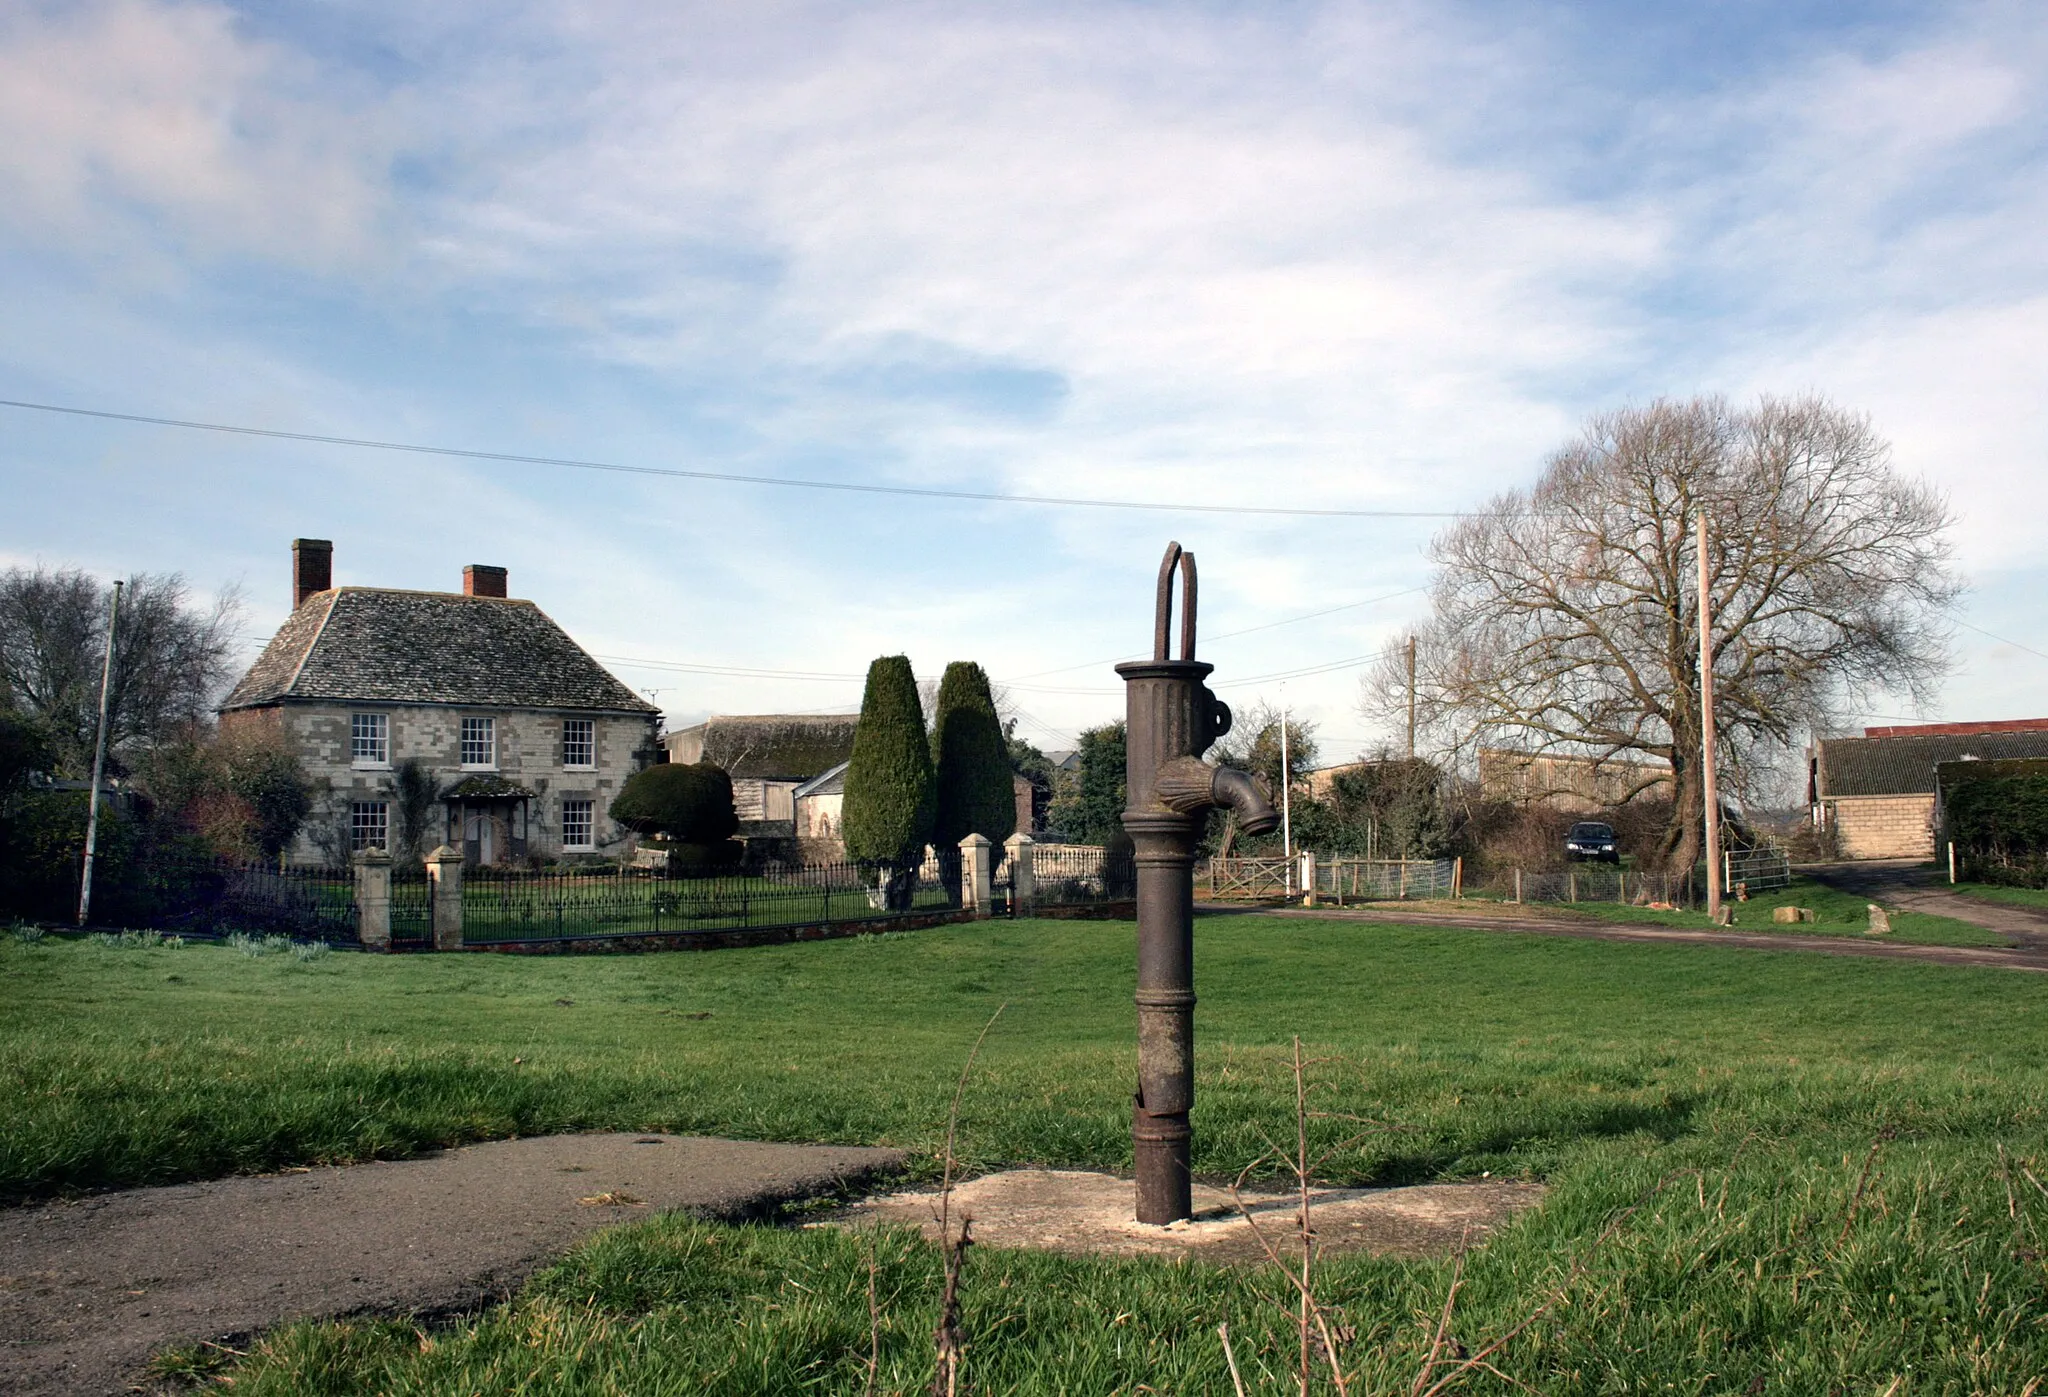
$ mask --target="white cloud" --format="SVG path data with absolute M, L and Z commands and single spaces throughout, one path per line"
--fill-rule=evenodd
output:
M 301 54 L 241 36 L 232 11 L 214 4 L 154 4 L 144 0 L 109 0 L 65 8 L 15 5 L 0 18 L 0 218 L 33 241 L 104 248 L 136 221 L 157 220 L 188 253 L 207 259 L 225 253 L 253 251 L 294 263 L 323 264 L 362 256 L 387 200 L 382 170 L 393 146 L 392 122 L 373 105 L 351 99 Z M 130 236 L 120 249 L 133 252 L 148 239 Z
M 102 262 L 142 252 L 245 295 L 250 253 L 314 269 L 305 338 L 121 300 L 15 329 L 5 352 L 50 381 L 99 397 L 134 362 L 183 364 L 151 382 L 176 399 L 144 407 L 371 435 L 779 474 L 892 478 L 1054 494 L 1455 508 L 1530 477 L 1587 410 L 1662 393 L 1819 389 L 1867 411 L 1898 441 L 1901 464 L 1942 476 L 1965 514 L 1966 567 L 2024 554 L 2047 502 L 2042 466 L 2042 46 L 2030 10 L 1963 8 L 1883 44 L 1789 43 L 1766 69 L 1669 92 L 1656 73 L 1602 73 L 1608 55 L 1537 19 L 1405 4 L 1229 13 L 1097 7 L 575 7 L 495 14 L 488 23 L 406 7 L 331 21 L 401 50 L 402 89 L 288 29 L 264 32 L 208 5 L 127 0 L 0 19 L 0 225 L 43 256 Z M 943 509 L 698 486 L 357 462 L 348 478 L 405 508 L 320 501 L 391 575 L 418 558 L 430 586 L 468 559 L 449 549 L 498 548 L 535 595 L 606 652 L 854 672 L 879 651 L 908 648 L 922 666 L 979 654 L 1001 675 L 1130 649 L 1169 532 L 1202 554 L 1212 632 L 1422 581 L 1416 547 L 1430 526 Z M 1248 675 L 1368 652 L 1403 618 L 1398 605 L 1249 637 L 1210 656 Z M 830 701 L 805 687 L 678 679 L 682 710 Z M 281 522 L 306 507 L 258 478 L 221 507 L 219 529 L 289 532 Z M 1350 676 L 1301 683 L 1331 732 L 1353 731 Z M 1030 710 L 1054 724 L 1098 717 L 1116 703 L 1095 695 L 1038 695 Z M 506 343 L 542 366 L 515 383 L 493 381 Z M 430 153 L 402 184 L 389 173 L 400 149 Z

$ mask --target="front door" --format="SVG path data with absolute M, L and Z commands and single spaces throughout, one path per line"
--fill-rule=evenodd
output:
M 490 865 L 496 863 L 495 822 L 488 810 L 466 806 L 464 814 L 464 850 L 466 861 L 471 864 Z

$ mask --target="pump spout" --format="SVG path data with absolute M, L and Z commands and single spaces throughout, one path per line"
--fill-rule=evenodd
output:
M 1259 781 L 1249 774 L 1235 768 L 1218 767 L 1213 780 L 1213 795 L 1217 804 L 1227 807 L 1235 813 L 1239 832 L 1249 836 L 1263 835 L 1278 827 L 1282 821 Z
M 1219 805 L 1235 811 L 1240 831 L 1248 835 L 1264 834 L 1279 826 L 1281 818 L 1258 781 L 1249 774 L 1233 768 L 1212 766 L 1196 758 L 1183 756 L 1161 766 L 1154 781 L 1160 802 L 1180 814 L 1193 814 Z

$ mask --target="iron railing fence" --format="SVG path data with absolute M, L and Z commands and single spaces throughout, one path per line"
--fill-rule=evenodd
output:
M 394 861 L 391 871 L 390 902 L 389 912 L 391 945 L 395 948 L 431 948 L 434 943 L 431 901 L 432 888 L 423 862 Z
M 1454 859 L 1416 860 L 1381 860 L 1340 857 L 1315 859 L 1313 876 L 1318 900 L 1327 898 L 1341 905 L 1348 900 L 1395 900 L 1449 898 L 1457 891 L 1458 864 Z
M 354 876 L 351 869 L 236 862 L 203 854 L 186 857 L 154 857 L 95 902 L 95 921 L 187 935 L 223 936 L 236 932 L 286 936 L 298 940 L 348 944 L 357 940 Z
M 1032 850 L 1034 902 L 1042 906 L 1077 906 L 1131 901 L 1136 898 L 1136 878 L 1134 849 L 1074 844 L 1036 844 Z
M 960 907 L 958 851 L 943 851 L 912 870 L 873 870 L 854 863 L 769 864 L 750 872 L 678 878 L 650 870 L 606 868 L 532 871 L 483 868 L 466 870 L 463 891 L 463 941 L 475 945 L 786 927 L 873 920 Z

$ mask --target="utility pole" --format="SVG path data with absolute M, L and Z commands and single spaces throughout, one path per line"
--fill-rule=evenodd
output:
M 1289 740 L 1290 712 L 1283 687 L 1283 718 L 1281 726 L 1281 751 L 1282 819 L 1285 892 L 1291 898 L 1294 891 L 1293 852 L 1291 842 L 1291 770 Z
M 1711 629 L 1711 584 L 1708 551 L 1708 522 L 1704 506 L 1697 517 L 1698 621 L 1700 647 L 1701 747 L 1701 775 L 1705 812 L 1704 829 L 1708 910 L 1711 921 L 1720 922 L 1723 894 L 1716 764 L 1716 737 L 1714 711 L 1714 662 Z
M 112 665 L 115 657 L 116 627 L 123 583 L 114 581 L 107 627 L 94 761 L 90 786 L 88 823 L 85 842 L 77 922 L 80 927 L 86 926 L 89 916 L 101 786 L 107 737 Z
M 1407 638 L 1406 651 L 1407 702 L 1407 756 L 1412 762 L 1416 755 L 1416 720 L 1417 708 L 1416 685 L 1416 637 L 1412 634 Z

